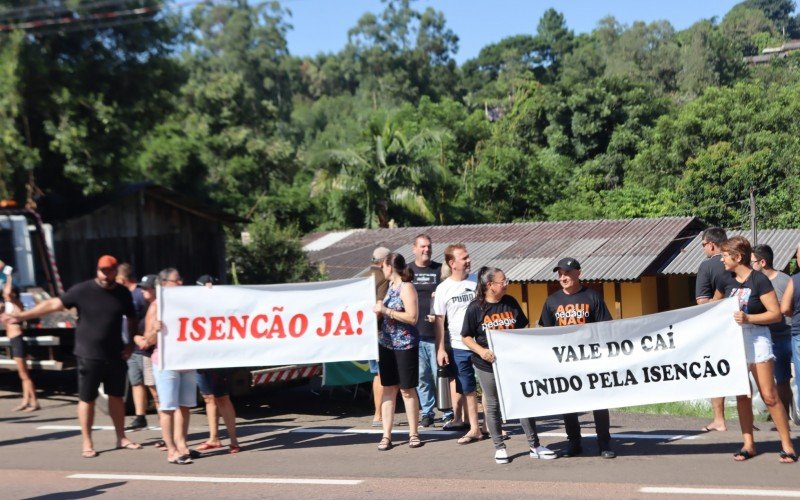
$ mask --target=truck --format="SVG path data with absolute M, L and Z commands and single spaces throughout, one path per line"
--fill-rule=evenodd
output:
M 0 260 L 13 268 L 14 283 L 20 287 L 20 298 L 26 309 L 52 297 L 59 296 L 64 292 L 53 251 L 52 226 L 43 223 L 38 213 L 34 209 L 17 207 L 13 201 L 0 200 Z M 72 354 L 76 316 L 71 311 L 64 311 L 26 322 L 23 333 L 30 354 L 27 363 L 30 369 L 62 370 L 75 366 Z M 16 364 L 11 357 L 9 339 L 3 334 L 0 339 L 0 353 L 0 368 L 16 370 Z M 0 324 L 0 335 L 6 327 Z

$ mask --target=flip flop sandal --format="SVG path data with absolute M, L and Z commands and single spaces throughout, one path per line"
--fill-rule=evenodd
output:
M 179 465 L 183 465 L 192 464 L 193 460 L 187 455 L 182 455 L 184 456 L 180 456 L 176 459 L 172 460 L 168 460 L 169 463 Z
M 82 458 L 94 458 L 98 456 L 98 454 L 95 450 L 91 449 L 89 450 L 83 450 L 81 454 Z
M 241 447 L 237 445 L 230 445 L 229 448 L 229 453 L 232 454 L 236 454 L 240 452 L 241 451 Z
M 785 451 L 782 450 L 779 454 L 780 459 L 781 463 L 794 463 L 798 461 L 798 457 L 797 454 L 793 453 L 789 453 Z M 791 461 L 786 461 L 786 459 L 790 460 Z
M 138 443 L 132 442 L 130 442 L 125 445 L 120 445 L 115 448 L 117 449 L 138 450 L 143 449 L 142 445 Z
M 469 444 L 480 441 L 484 438 L 482 437 L 476 437 L 465 435 L 457 440 L 458 445 L 464 445 Z
M 735 459 L 740 457 L 743 459 L 739 460 L 735 460 L 741 462 L 742 462 L 750 459 L 756 456 L 756 454 L 752 454 L 748 451 L 743 449 L 738 452 L 733 454 L 733 455 Z
M 221 444 L 213 444 L 208 442 L 204 442 L 195 448 L 196 451 L 200 452 L 219 448 L 223 448 Z
M 410 448 L 418 448 L 422 446 L 423 444 L 420 439 L 419 435 L 415 434 L 409 436 L 409 442 L 408 444 Z

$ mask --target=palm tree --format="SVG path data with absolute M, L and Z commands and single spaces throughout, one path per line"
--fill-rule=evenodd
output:
M 313 161 L 317 169 L 312 185 L 312 196 L 333 188 L 359 196 L 360 206 L 365 216 L 365 227 L 372 228 L 376 218 L 379 227 L 389 227 L 389 207 L 393 204 L 421 217 L 430 222 L 435 221 L 442 222 L 443 214 L 442 207 L 444 202 L 439 187 L 452 179 L 444 160 L 442 144 L 445 132 L 430 130 L 424 130 L 408 138 L 385 113 L 373 116 L 365 128 L 363 141 L 347 149 L 327 149 L 314 156 Z

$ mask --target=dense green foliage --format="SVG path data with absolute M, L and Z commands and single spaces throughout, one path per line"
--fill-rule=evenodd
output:
M 601 19 L 592 33 L 574 35 L 563 15 L 552 9 L 530 22 L 536 31 L 507 37 L 482 49 L 477 57 L 457 66 L 458 37 L 436 9 L 418 10 L 413 0 L 385 0 L 382 12 L 366 13 L 348 33 L 348 43 L 340 52 L 303 58 L 290 55 L 286 41 L 292 15 L 277 4 L 226 0 L 198 4 L 187 16 L 155 10 L 130 22 L 74 24 L 73 29 L 31 28 L 0 32 L 0 193 L 23 201 L 44 192 L 68 196 L 101 192 L 120 182 L 149 179 L 253 220 L 254 247 L 247 248 L 231 237 L 230 252 L 243 280 L 309 279 L 308 269 L 267 268 L 261 254 L 284 260 L 303 259 L 295 247 L 269 244 L 317 229 L 584 218 L 613 218 L 691 214 L 728 227 L 747 226 L 746 194 L 753 185 L 761 209 L 760 222 L 769 227 L 798 227 L 800 216 L 791 200 L 800 183 L 800 52 L 754 67 L 743 59 L 800 36 L 800 23 L 792 0 L 744 0 L 721 19 L 702 20 L 679 32 L 667 22 L 621 24 L 612 18 Z M 115 9 L 158 6 L 153 0 L 50 2 L 50 9 L 21 9 L 16 0 L 0 0 L 2 25 L 55 17 L 89 16 Z

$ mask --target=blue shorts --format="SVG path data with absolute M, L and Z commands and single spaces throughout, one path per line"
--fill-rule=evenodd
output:
M 468 394 L 476 392 L 477 387 L 474 368 L 471 359 L 472 355 L 472 351 L 453 348 L 452 351 L 452 360 L 457 368 L 456 381 L 456 392 L 459 394 Z
M 172 411 L 177 410 L 179 406 L 191 408 L 197 405 L 197 376 L 195 370 L 167 370 L 155 369 L 154 373 L 156 381 L 156 386 L 159 398 L 159 411 Z
M 134 353 L 127 359 L 128 371 L 128 377 L 129 381 L 132 386 L 143 385 L 144 381 L 144 366 L 143 361 L 144 357 L 140 354 Z
M 777 336 L 772 336 L 773 346 L 773 353 L 775 357 L 774 368 L 774 375 L 777 384 L 785 383 L 790 381 L 792 375 L 791 371 L 792 351 L 792 339 L 791 335 L 779 335 Z

